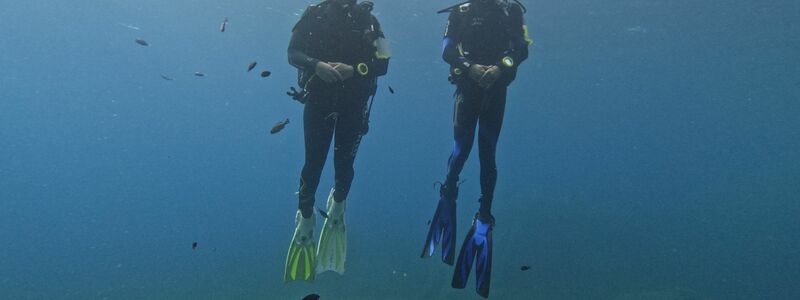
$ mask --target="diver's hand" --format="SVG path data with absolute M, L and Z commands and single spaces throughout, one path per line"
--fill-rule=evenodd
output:
M 323 62 L 318 62 L 315 68 L 315 74 L 324 81 L 328 83 L 338 82 L 343 80 L 342 75 L 331 65 L 327 63 Z
M 472 64 L 469 69 L 468 72 L 469 77 L 474 81 L 479 83 L 481 79 L 485 73 L 489 68 L 488 66 L 477 64 Z
M 479 86 L 485 89 L 489 88 L 500 78 L 502 71 L 498 66 L 492 66 L 487 69 L 478 82 Z
M 331 66 L 333 66 L 335 70 L 339 72 L 341 74 L 342 78 L 343 81 L 352 78 L 354 75 L 354 70 L 353 66 L 342 63 L 331 63 Z

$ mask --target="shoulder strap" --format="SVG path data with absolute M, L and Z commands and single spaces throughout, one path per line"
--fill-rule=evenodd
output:
M 300 19 L 295 25 L 292 30 L 293 31 L 297 29 L 301 24 L 305 24 L 307 22 L 311 19 L 317 16 L 321 12 L 323 7 L 322 6 L 327 3 L 327 0 L 317 4 L 313 5 L 309 5 L 304 12 Z

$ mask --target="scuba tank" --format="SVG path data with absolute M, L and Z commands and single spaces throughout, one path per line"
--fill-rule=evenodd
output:
M 468 4 L 477 1 L 485 2 L 486 1 L 495 1 L 499 5 L 503 7 L 506 12 L 511 4 L 508 0 L 468 0 L 443 9 L 438 11 L 437 10 L 437 14 L 447 13 L 451 12 L 455 9 L 465 4 Z M 527 8 L 518 0 L 512 0 L 522 8 L 523 13 L 527 13 Z

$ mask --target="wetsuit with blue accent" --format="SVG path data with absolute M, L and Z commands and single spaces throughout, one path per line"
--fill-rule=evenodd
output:
M 354 0 L 350 5 L 342 5 L 333 1 L 325 1 L 309 7 L 294 28 L 288 50 L 289 63 L 299 69 L 298 82 L 308 93 L 304 109 L 305 162 L 302 170 L 299 191 L 299 208 L 304 218 L 310 217 L 313 213 L 316 193 L 332 140 L 334 144 L 335 187 L 334 200 L 340 202 L 347 198 L 354 176 L 354 161 L 366 124 L 366 110 L 369 97 L 375 93 L 377 77 L 387 74 L 388 58 L 376 58 L 375 40 L 384 37 L 379 24 L 366 5 L 356 5 Z M 353 77 L 342 82 L 326 83 L 315 75 L 316 64 L 321 61 L 328 63 L 336 62 L 351 65 L 356 70 Z
M 454 148 L 448 162 L 448 172 L 442 191 L 456 191 L 459 176 L 472 149 L 477 129 L 480 164 L 480 174 L 481 194 L 479 215 L 486 223 L 491 221 L 491 209 L 497 177 L 496 159 L 496 149 L 505 111 L 507 86 L 515 79 L 518 66 L 528 57 L 528 39 L 521 6 L 515 4 L 501 6 L 492 1 L 472 1 L 453 10 L 450 14 L 443 44 L 443 58 L 451 67 L 451 79 L 456 86 L 454 121 Z M 472 64 L 500 67 L 501 75 L 493 85 L 485 89 L 467 75 Z

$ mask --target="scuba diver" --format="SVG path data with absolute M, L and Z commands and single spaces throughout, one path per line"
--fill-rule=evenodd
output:
M 511 2 L 504 0 L 471 0 L 440 11 L 450 13 L 447 27 L 443 40 L 443 58 L 451 67 L 450 81 L 456 85 L 454 115 L 454 147 L 448 161 L 447 179 L 440 186 L 440 197 L 422 253 L 423 258 L 433 256 L 436 246 L 441 244 L 443 262 L 450 265 L 457 263 L 451 285 L 455 288 L 464 288 L 474 261 L 476 268 L 476 289 L 478 294 L 485 297 L 489 295 L 492 252 L 492 233 L 495 223 L 491 210 L 497 176 L 495 157 L 497 144 L 505 111 L 507 87 L 515 79 L 518 67 L 528 56 L 528 47 L 531 43 L 523 17 L 526 8 L 517 1 Z M 455 262 L 456 214 L 456 204 L 460 174 L 473 146 L 476 129 L 478 137 L 481 195 L 479 199 L 480 205 Z
M 328 0 L 309 6 L 293 29 L 288 51 L 289 63 L 298 69 L 298 82 L 302 90 L 290 95 L 304 104 L 303 118 L 305 149 L 305 159 L 298 192 L 299 206 L 296 215 L 296 227 L 289 249 L 285 267 L 284 281 L 302 280 L 313 281 L 316 274 L 329 270 L 343 274 L 346 255 L 346 238 L 344 217 L 346 200 L 354 177 L 353 163 L 362 137 L 368 129 L 368 115 L 367 106 L 369 98 L 375 94 L 378 77 L 387 74 L 389 55 L 386 40 L 375 16 L 371 13 L 372 3 L 367 1 L 357 4 L 355 0 Z M 320 209 L 320 214 L 325 218 L 317 249 L 314 239 L 315 219 L 315 196 L 332 140 L 334 145 L 335 184 L 328 197 L 326 213 Z

